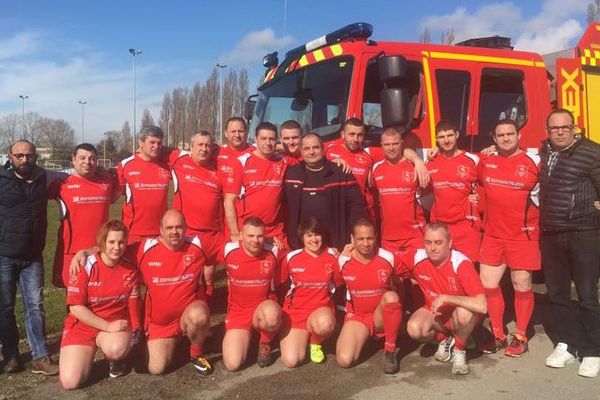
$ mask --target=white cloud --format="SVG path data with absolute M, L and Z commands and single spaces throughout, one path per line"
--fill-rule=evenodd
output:
M 23 32 L 7 38 L 0 38 L 0 60 L 5 60 L 33 53 L 39 46 L 39 35 L 34 32 Z
M 265 28 L 264 30 L 251 32 L 245 35 L 234 47 L 231 51 L 220 57 L 220 62 L 227 64 L 233 64 L 237 66 L 242 66 L 253 65 L 265 55 L 274 51 L 283 49 L 294 43 L 295 39 L 289 35 L 281 37 L 276 37 L 274 30 L 271 28 Z
M 524 18 L 522 11 L 517 4 L 509 2 L 502 2 L 487 4 L 473 11 L 469 11 L 464 7 L 459 7 L 452 13 L 427 17 L 421 21 L 421 28 L 428 27 L 431 31 L 433 40 L 448 28 L 452 28 L 456 38 L 455 42 L 478 36 L 499 35 L 512 37 L 515 49 L 520 50 L 532 51 L 543 54 L 563 49 L 572 46 L 574 42 L 583 32 L 583 26 L 575 17 L 584 17 L 589 0 L 542 0 L 539 12 L 529 18 Z

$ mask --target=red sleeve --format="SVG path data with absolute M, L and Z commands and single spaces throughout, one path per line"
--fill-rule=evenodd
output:
M 67 289 L 66 305 L 88 305 L 88 298 L 87 287 L 89 278 L 88 274 L 85 269 L 86 268 L 81 268 L 79 272 L 75 277 L 71 277 Z
M 336 259 L 335 262 L 333 270 L 333 279 L 335 287 L 337 288 L 344 285 L 344 281 Z
M 238 161 L 240 160 L 236 160 L 231 163 L 232 171 L 231 175 L 227 176 L 223 190 L 224 193 L 228 193 L 238 195 L 240 194 L 243 181 L 243 168 L 241 162 Z
M 286 256 L 281 263 L 280 263 L 278 268 L 276 268 L 275 273 L 275 283 L 276 287 L 279 287 L 283 285 L 288 281 L 289 277 L 289 276 L 288 260 Z
M 172 167 L 179 158 L 183 156 L 184 151 L 177 149 L 165 147 L 163 147 L 163 153 L 162 157 L 165 163 L 170 167 Z
M 485 292 L 481 280 L 474 267 L 472 263 L 468 261 L 463 261 L 459 266 L 457 272 L 458 279 L 460 284 L 464 291 L 467 296 L 472 297 L 486 293 Z
M 128 302 L 128 306 L 131 324 L 133 330 L 141 329 L 142 325 L 142 319 L 143 305 L 142 301 L 140 297 L 140 289 L 139 274 L 136 273 L 136 280 Z
M 124 171 L 124 167 L 122 163 L 118 163 L 116 170 L 117 184 L 115 190 L 122 194 L 125 190 L 126 180 L 125 182 Z

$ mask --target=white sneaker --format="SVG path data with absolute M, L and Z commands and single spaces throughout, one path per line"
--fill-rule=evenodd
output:
M 559 342 L 556 346 L 554 350 L 551 355 L 546 358 L 546 366 L 554 368 L 562 368 L 569 364 L 572 364 L 575 360 L 575 356 L 568 352 L 567 349 L 568 347 L 566 343 Z
M 468 363 L 466 359 L 466 350 L 458 350 L 454 349 L 452 353 L 452 374 L 457 375 L 465 375 L 469 373 L 469 368 Z
M 582 361 L 580 365 L 578 375 L 589 378 L 593 378 L 597 376 L 600 370 L 600 357 L 583 357 Z
M 437 351 L 435 352 L 434 359 L 439 362 L 446 362 L 450 360 L 452 356 L 452 349 L 455 343 L 455 340 L 453 336 L 448 336 L 447 338 L 439 342 Z

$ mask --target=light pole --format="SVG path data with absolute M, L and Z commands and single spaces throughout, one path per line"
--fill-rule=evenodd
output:
M 86 103 L 87 105 L 87 101 L 83 100 L 79 100 L 78 103 L 79 104 L 81 105 L 81 139 L 83 144 L 85 142 L 84 135 L 84 107 Z
M 133 62 L 133 120 L 132 143 L 132 154 L 135 154 L 136 148 L 135 143 L 135 139 L 137 134 L 136 127 L 136 69 L 136 56 L 142 54 L 142 50 L 137 50 L 133 48 L 130 48 L 129 51 L 132 56 Z
M 104 133 L 103 148 L 103 168 L 106 168 L 106 142 L 108 138 L 107 132 Z
M 29 96 L 27 95 L 19 95 L 19 99 L 20 97 L 22 101 L 22 136 L 24 140 L 25 138 L 25 100 L 29 98 Z
M 225 142 L 223 128 L 223 99 L 224 77 L 224 69 L 228 66 L 224 64 L 217 63 L 215 67 L 220 68 L 221 72 L 220 87 L 220 96 L 219 127 L 221 142 L 223 145 Z

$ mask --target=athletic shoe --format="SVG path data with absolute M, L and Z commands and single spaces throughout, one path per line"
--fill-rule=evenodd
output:
M 460 350 L 454 349 L 452 352 L 452 374 L 457 375 L 465 375 L 469 373 L 469 368 L 468 363 L 466 359 L 466 350 Z
M 23 367 L 22 363 L 19 357 L 15 356 L 7 360 L 4 365 L 3 368 L 4 373 L 16 373 L 22 371 Z
M 112 378 L 117 378 L 125 375 L 126 373 L 126 366 L 124 362 L 122 361 L 110 361 L 109 364 L 109 377 Z
M 310 344 L 310 358 L 312 362 L 319 364 L 324 362 L 325 360 L 325 355 L 320 344 Z
M 383 366 L 383 370 L 385 374 L 396 374 L 399 370 L 399 364 L 396 353 L 395 351 L 389 352 L 391 351 L 384 351 L 383 357 L 384 359 Z
M 267 367 L 271 365 L 274 361 L 273 357 L 271 353 L 271 343 L 259 343 L 259 348 L 257 360 L 257 365 L 261 368 Z
M 49 356 L 45 356 L 36 359 L 32 361 L 32 370 L 31 368 L 32 373 L 40 374 L 48 376 L 52 376 L 57 375 L 59 371 L 58 366 L 55 361 L 53 361 Z
M 491 335 L 489 339 L 485 342 L 479 344 L 479 348 L 482 352 L 487 354 L 491 354 L 495 353 L 500 350 L 507 347 L 508 341 L 506 337 L 502 339 L 497 338 Z
M 600 357 L 583 357 L 582 361 L 580 365 L 578 374 L 583 377 L 593 378 L 597 376 L 600 371 Z
M 558 368 L 562 368 L 567 365 L 572 364 L 575 360 L 575 356 L 568 351 L 568 345 L 565 343 L 559 342 L 550 356 L 547 357 L 545 362 L 547 367 Z
M 505 355 L 510 357 L 519 358 L 523 356 L 528 350 L 528 346 L 527 339 L 516 333 L 512 338 L 505 351 Z
M 206 376 L 213 372 L 213 368 L 211 364 L 203 355 L 199 355 L 191 358 L 191 362 L 196 371 L 201 375 Z
M 455 340 L 453 336 L 448 336 L 447 338 L 439 342 L 437 351 L 435 352 L 434 359 L 439 362 L 446 362 L 450 360 L 452 356 L 452 350 L 455 343 Z

